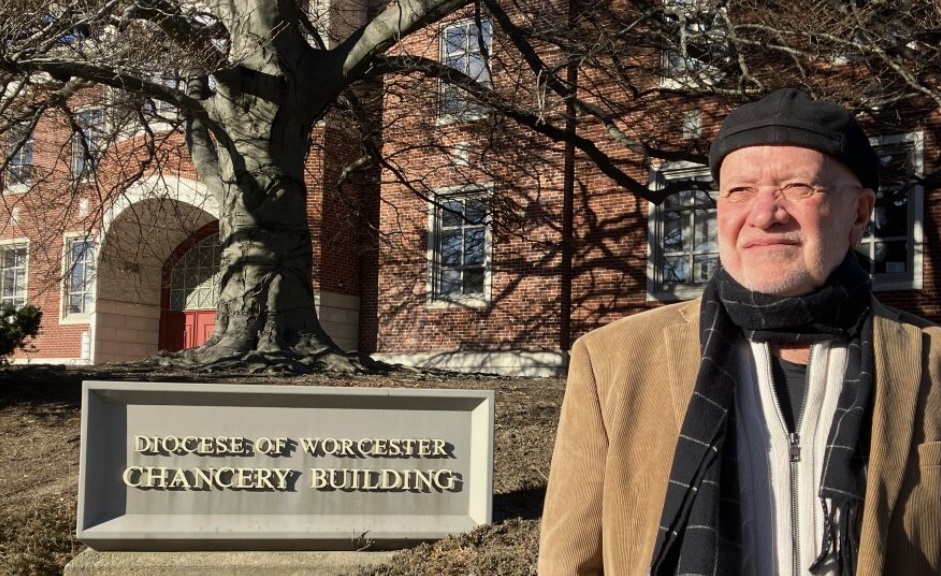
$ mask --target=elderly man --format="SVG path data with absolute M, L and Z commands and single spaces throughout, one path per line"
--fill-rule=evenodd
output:
M 872 298 L 870 280 L 853 255 L 867 225 L 878 186 L 878 159 L 853 117 L 839 105 L 811 100 L 798 91 L 786 88 L 730 113 L 710 151 L 710 166 L 718 188 L 717 210 L 720 264 L 700 300 L 668 306 L 620 320 L 581 338 L 574 347 L 550 476 L 543 521 L 539 569 L 540 575 L 807 575 L 941 575 L 941 331 L 925 321 L 882 305 Z

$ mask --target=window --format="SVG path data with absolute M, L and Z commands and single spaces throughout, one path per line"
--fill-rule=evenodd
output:
M 922 279 L 921 266 L 922 236 L 921 225 L 923 188 L 917 183 L 922 171 L 922 138 L 920 134 L 904 134 L 876 139 L 872 141 L 881 162 L 881 178 L 871 222 L 857 251 L 861 262 L 868 269 L 874 280 L 874 287 L 878 289 L 916 289 L 921 287 Z
M 215 309 L 219 292 L 221 251 L 218 232 L 204 239 L 190 249 L 172 268 L 170 282 L 170 296 L 169 309 L 175 311 L 201 309 Z
M 723 24 L 721 3 L 711 0 L 664 0 L 664 17 L 666 25 L 666 32 L 663 59 L 663 83 L 668 87 L 699 86 L 711 86 L 717 84 L 724 75 L 716 65 L 729 60 L 729 48 Z
M 87 178 L 92 176 L 96 171 L 104 145 L 104 115 L 102 110 L 98 109 L 81 111 L 75 119 L 80 131 L 73 133 L 72 144 L 72 173 L 74 178 Z
M 682 124 L 681 137 L 685 140 L 693 140 L 701 138 L 702 134 L 702 114 L 700 110 L 685 111 L 682 117 Z
M 146 116 L 153 116 L 165 118 L 174 116 L 177 108 L 174 104 L 154 98 L 147 97 L 145 101 L 143 111 Z M 181 83 L 177 76 L 173 76 L 155 75 L 150 79 L 154 82 L 174 90 L 180 88 Z
M 434 212 L 431 239 L 431 300 L 458 302 L 474 300 L 486 303 L 489 284 L 489 230 L 488 205 L 484 196 L 476 194 L 438 196 Z
M 0 247 L 0 305 L 7 306 L 20 307 L 26 303 L 27 268 L 28 251 L 26 244 L 7 244 Z
M 711 177 L 707 168 L 699 165 L 675 164 L 662 168 L 654 174 L 653 182 L 659 189 L 667 186 L 678 187 L 679 191 L 671 195 L 659 206 L 651 206 L 649 224 L 650 256 L 648 260 L 648 292 L 656 298 L 665 299 L 675 299 L 697 297 L 710 278 L 718 260 L 718 245 L 715 192 L 708 190 Z
M 34 141 L 32 133 L 24 126 L 17 126 L 9 132 L 9 138 L 6 152 L 8 160 L 6 172 L 6 186 L 29 185 L 32 175 L 33 151 Z
M 65 316 L 76 315 L 85 315 L 91 312 L 91 308 L 94 296 L 93 289 L 95 274 L 95 260 L 96 246 L 94 242 L 83 239 L 73 239 L 68 242 L 68 268 L 66 276 L 65 297 Z
M 461 72 L 478 82 L 489 86 L 491 82 L 488 59 L 492 35 L 492 25 L 488 20 L 482 20 L 480 29 L 474 20 L 468 19 L 443 28 L 441 34 L 441 63 Z M 480 116 L 485 113 L 483 105 L 473 100 L 460 88 L 442 82 L 440 93 L 439 114 L 446 117 L 471 117 Z

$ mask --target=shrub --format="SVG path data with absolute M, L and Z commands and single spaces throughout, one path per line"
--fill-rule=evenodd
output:
M 17 308 L 6 303 L 0 309 L 0 357 L 4 357 L 10 354 L 16 349 L 25 347 L 27 338 L 36 336 L 39 330 L 43 312 L 38 308 L 28 304 Z

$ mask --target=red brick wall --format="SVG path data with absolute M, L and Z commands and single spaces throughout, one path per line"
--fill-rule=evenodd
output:
M 98 181 L 76 182 L 71 177 L 71 156 L 70 131 L 63 117 L 55 114 L 47 114 L 37 125 L 34 136 L 32 187 L 24 194 L 5 194 L 6 205 L 0 212 L 0 239 L 26 238 L 29 242 L 27 301 L 42 308 L 44 314 L 39 336 L 31 341 L 27 351 L 14 354 L 14 359 L 37 358 L 78 358 L 81 353 L 81 334 L 91 330 L 87 322 L 61 323 L 61 304 L 64 268 L 63 259 L 66 237 L 84 236 L 97 241 L 103 215 L 131 182 L 143 176 L 158 172 L 196 179 L 195 170 L 186 157 L 181 136 L 172 134 L 158 134 L 149 143 L 143 136 L 125 137 L 107 150 L 98 167 Z M 14 210 L 19 217 L 14 221 Z M 83 202 L 87 208 L 82 212 Z
M 560 245 L 563 160 L 563 148 L 489 117 L 470 122 L 436 123 L 437 83 L 396 78 L 387 80 L 384 114 L 384 150 L 391 167 L 383 171 L 379 220 L 381 229 L 375 350 L 382 352 L 559 348 L 561 290 Z M 660 305 L 647 299 L 648 202 L 606 176 L 581 152 L 575 165 L 575 213 L 573 249 L 571 329 L 573 338 L 618 318 Z M 494 211 L 492 291 L 489 307 L 437 307 L 428 303 L 428 200 L 435 192 L 466 181 L 490 185 L 499 204 Z M 581 79 L 584 99 L 610 98 L 614 103 L 625 102 L 619 124 L 630 139 L 704 158 L 708 143 L 730 106 L 664 95 L 627 101 L 602 75 L 585 74 Z M 937 321 L 941 319 L 937 274 L 940 208 L 938 190 L 925 191 L 923 289 L 914 291 L 876 293 L 881 300 Z M 639 183 L 646 186 L 652 165 L 611 138 L 604 126 L 586 116 L 579 119 L 578 135 L 593 140 Z M 926 124 L 923 112 L 911 111 L 893 123 L 869 123 L 872 134 L 898 134 Z M 682 110 L 702 109 L 703 138 L 682 142 Z M 431 58 L 438 58 L 436 30 L 416 35 L 404 49 Z M 513 77 L 513 65 L 494 38 L 494 80 L 500 88 L 501 74 Z M 938 147 L 931 137 L 937 125 L 936 115 L 927 123 L 924 167 L 938 166 Z M 455 142 L 471 142 L 471 167 L 454 167 L 448 155 Z M 548 101 L 544 108 L 550 116 L 560 110 L 559 103 Z M 515 95 L 523 99 L 534 96 L 523 85 Z M 657 77 L 638 80 L 656 84 Z

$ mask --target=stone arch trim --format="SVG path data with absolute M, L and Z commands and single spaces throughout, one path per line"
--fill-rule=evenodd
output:
M 122 213 L 136 203 L 147 199 L 166 199 L 186 203 L 209 214 L 218 220 L 220 215 L 220 207 L 215 197 L 204 183 L 192 179 L 174 175 L 152 175 L 143 178 L 132 184 L 112 205 L 104 214 L 102 223 L 101 240 L 105 239 L 111 226 Z

